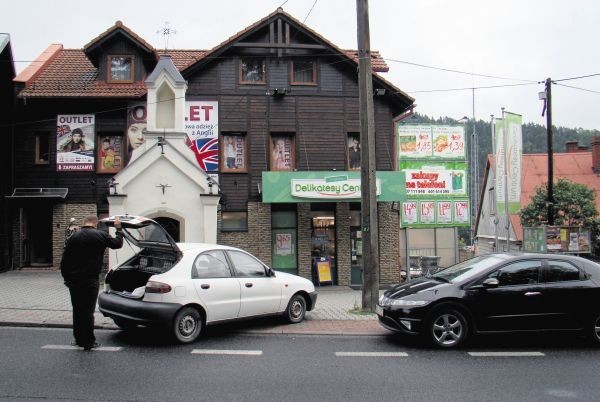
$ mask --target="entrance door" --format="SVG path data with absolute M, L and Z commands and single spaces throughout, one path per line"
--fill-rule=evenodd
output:
M 334 211 L 311 211 L 312 221 L 312 255 L 313 261 L 314 279 L 316 283 L 323 282 L 337 284 L 336 246 L 335 219 L 335 215 Z M 328 262 L 330 269 L 328 279 L 327 266 Z
M 21 229 L 21 233 L 23 256 L 23 266 L 44 267 L 52 265 L 52 240 L 52 222 L 52 210 L 50 205 L 29 205 L 23 208 L 23 213 Z
M 180 242 L 180 222 L 174 219 L 166 217 L 157 217 L 153 219 L 162 226 L 173 239 L 176 242 Z

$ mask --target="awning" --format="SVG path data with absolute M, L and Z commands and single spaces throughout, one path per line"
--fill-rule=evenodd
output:
M 68 193 L 68 188 L 14 188 L 12 195 L 5 197 L 8 199 L 37 199 L 41 198 L 52 199 L 65 199 Z

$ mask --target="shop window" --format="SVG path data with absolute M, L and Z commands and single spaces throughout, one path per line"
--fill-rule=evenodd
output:
M 360 137 L 360 133 L 349 133 L 347 140 L 347 162 L 348 170 L 360 170 L 361 166 L 361 158 Z
M 294 159 L 295 152 L 293 136 L 289 135 L 271 135 L 270 148 L 270 171 L 292 171 L 295 167 L 295 157 Z
M 248 215 L 246 211 L 241 212 L 222 212 L 222 231 L 248 231 Z
M 266 83 L 266 63 L 264 58 L 242 58 L 240 61 L 240 84 L 262 84 Z
M 40 133 L 35 135 L 35 164 L 44 165 L 49 163 L 49 133 Z
M 221 158 L 221 172 L 234 173 L 245 173 L 248 171 L 247 158 L 247 145 L 245 133 L 228 133 L 222 135 L 221 144 L 220 148 L 222 153 Z
M 272 236 L 272 268 L 297 275 L 297 223 L 295 210 L 286 210 L 284 211 L 273 211 L 271 216 Z
M 129 83 L 133 82 L 134 78 L 134 57 L 130 55 L 109 55 L 108 58 L 108 63 L 107 82 L 112 83 Z
M 291 63 L 291 85 L 316 85 L 316 62 L 312 60 L 293 60 Z

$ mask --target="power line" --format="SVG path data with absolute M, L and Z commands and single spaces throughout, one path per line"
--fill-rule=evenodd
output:
M 576 77 L 553 80 L 553 82 L 565 81 L 572 80 L 587 78 L 591 77 L 598 76 L 600 75 L 600 73 L 594 73 L 596 74 L 592 74 L 581 76 Z
M 568 85 L 564 84 L 558 84 L 557 82 L 556 86 L 557 85 L 570 88 L 587 92 L 593 93 L 600 94 L 600 91 L 598 91 L 582 88 Z
M 469 91 L 477 89 L 486 89 L 499 88 L 508 87 L 525 86 L 537 84 L 537 82 L 532 82 L 530 83 L 511 84 L 495 85 L 488 86 L 468 87 L 460 88 L 438 89 L 429 90 L 411 91 L 406 91 L 404 92 L 412 94 L 419 93 L 426 93 L 441 92 L 464 91 L 469 90 Z

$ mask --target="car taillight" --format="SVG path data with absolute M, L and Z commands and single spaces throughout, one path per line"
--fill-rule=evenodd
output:
M 170 285 L 164 283 L 152 281 L 150 281 L 146 283 L 145 292 L 150 293 L 167 293 L 171 291 L 172 289 Z

